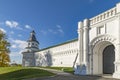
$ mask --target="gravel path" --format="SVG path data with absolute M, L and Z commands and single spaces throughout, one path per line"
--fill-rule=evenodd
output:
M 48 71 L 56 74 L 56 76 L 46 77 L 41 78 L 27 79 L 30 80 L 120 80 L 120 79 L 106 78 L 99 76 L 82 76 L 72 75 L 72 74 L 61 71 L 56 70 L 52 69 L 49 69 L 41 68 L 39 69 L 47 70 Z
M 106 78 L 95 76 L 69 76 L 57 75 L 58 76 L 44 78 L 34 79 L 37 80 L 118 80 L 116 79 L 110 78 Z

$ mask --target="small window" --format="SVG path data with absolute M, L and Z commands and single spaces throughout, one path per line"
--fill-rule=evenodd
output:
M 31 44 L 34 45 L 34 43 Z
M 97 28 L 97 33 L 100 34 L 104 33 L 104 26 L 101 26 Z
M 39 47 L 37 46 L 39 45 L 35 44 L 36 47 Z
M 27 44 L 30 45 L 30 43 Z

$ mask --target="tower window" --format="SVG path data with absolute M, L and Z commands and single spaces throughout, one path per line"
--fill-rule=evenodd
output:
M 36 45 L 37 47 L 37 44 Z
M 30 43 L 28 43 L 28 47 L 30 47 Z
M 31 44 L 34 45 L 34 43 Z

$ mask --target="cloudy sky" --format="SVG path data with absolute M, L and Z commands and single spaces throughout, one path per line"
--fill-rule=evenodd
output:
M 14 62 L 21 63 L 22 59 L 21 51 L 25 48 L 26 44 L 26 41 L 29 37 L 29 33 L 33 30 L 35 30 L 36 34 L 36 36 L 40 44 L 39 46 L 40 48 L 44 48 L 49 46 L 64 42 L 65 41 L 72 39 L 77 38 L 77 25 L 78 21 L 81 21 L 86 18 L 90 18 L 113 7 L 120 1 L 118 0 L 0 0 L 0 29 L 6 33 L 8 39 L 11 44 L 11 49 L 10 47 L 11 53 L 10 52 L 11 62 L 16 61 Z

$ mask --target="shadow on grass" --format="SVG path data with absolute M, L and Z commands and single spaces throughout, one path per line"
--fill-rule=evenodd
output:
M 30 78 L 40 77 L 51 76 L 55 74 L 42 70 L 38 69 L 34 69 L 28 68 L 26 69 L 17 70 L 15 71 L 6 73 L 0 74 L 0 80 L 20 80 Z

